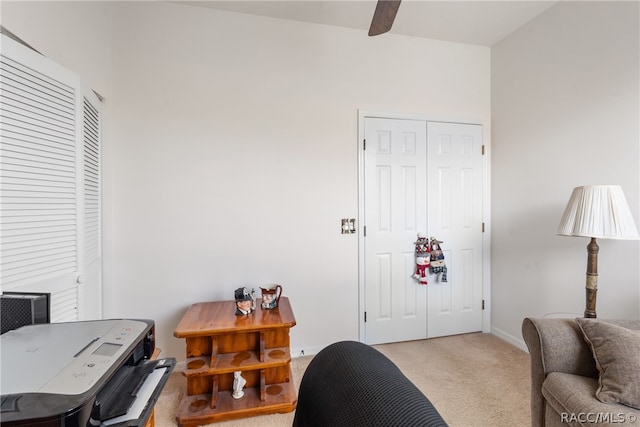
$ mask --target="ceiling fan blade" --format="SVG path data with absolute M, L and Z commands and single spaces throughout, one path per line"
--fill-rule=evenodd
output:
M 375 36 L 388 32 L 391 28 L 400 5 L 401 0 L 378 0 L 369 31 L 368 36 Z

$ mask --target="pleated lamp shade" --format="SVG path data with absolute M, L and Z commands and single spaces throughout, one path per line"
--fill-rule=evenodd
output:
M 561 220 L 557 234 L 567 236 L 575 236 L 611 239 L 619 239 L 632 240 L 640 237 L 632 215 L 621 187 L 617 185 L 593 185 L 574 188 Z

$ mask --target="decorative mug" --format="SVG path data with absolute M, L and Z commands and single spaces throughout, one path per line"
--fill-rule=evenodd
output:
M 235 290 L 234 295 L 236 307 L 235 315 L 243 315 L 251 313 L 255 310 L 255 290 L 252 289 L 250 293 L 247 287 L 243 287 Z
M 272 309 L 277 307 L 282 291 L 282 285 L 275 285 L 268 288 L 260 288 L 262 293 L 262 300 L 261 307 L 264 309 Z

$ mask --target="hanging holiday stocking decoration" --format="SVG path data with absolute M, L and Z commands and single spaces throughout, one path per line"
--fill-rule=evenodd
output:
M 430 264 L 430 247 L 429 242 L 424 233 L 418 232 L 418 239 L 415 243 L 416 267 L 416 271 L 413 277 L 418 279 L 419 283 L 423 285 L 428 285 L 427 277 Z
M 430 239 L 431 252 L 430 253 L 430 259 L 431 273 L 436 274 L 442 273 L 441 282 L 447 282 L 447 268 L 446 268 L 444 255 L 440 245 L 441 245 L 442 241 L 437 240 L 435 237 L 431 236 Z

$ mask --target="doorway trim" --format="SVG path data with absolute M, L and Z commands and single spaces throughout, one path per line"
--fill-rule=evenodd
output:
M 491 149 L 490 130 L 481 120 L 473 119 L 447 118 L 430 116 L 419 114 L 386 112 L 363 110 L 358 109 L 358 128 L 357 137 L 358 169 L 358 292 L 358 333 L 360 342 L 364 342 L 365 330 L 365 294 L 364 272 L 365 264 L 363 251 L 365 246 L 364 237 L 364 180 L 364 126 L 365 118 L 420 120 L 426 122 L 441 122 L 478 125 L 482 126 L 484 151 L 483 162 L 483 210 L 482 214 L 484 226 L 483 241 L 483 253 L 482 298 L 484 302 L 484 307 L 482 319 L 482 333 L 491 333 L 491 291 L 490 272 L 491 260 L 490 256 L 491 244 L 491 227 L 490 158 L 489 154 Z

